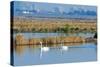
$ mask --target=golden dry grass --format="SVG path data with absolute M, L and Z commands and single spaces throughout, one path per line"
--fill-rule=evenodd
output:
M 21 44 L 28 45 L 26 44 L 33 45 L 37 45 L 41 43 L 39 42 L 41 42 L 45 44 L 54 44 L 63 43 L 61 42 L 66 43 L 80 43 L 85 42 L 85 38 L 80 37 L 76 36 L 72 36 L 60 37 L 61 36 L 57 37 L 53 37 L 43 38 L 37 38 L 25 39 L 25 37 L 24 36 L 19 34 L 19 35 L 16 36 L 15 41 L 16 43 L 14 44 Z
M 32 29 L 38 30 L 45 29 L 50 30 L 48 31 L 52 30 L 51 31 L 58 28 L 62 28 L 66 26 L 64 25 L 69 25 L 70 28 L 74 28 L 85 29 L 89 30 L 94 29 L 96 32 L 97 26 L 97 25 L 96 21 L 90 20 L 86 21 L 88 20 L 64 20 L 60 19 L 56 20 L 58 19 L 52 20 L 39 20 L 35 19 L 31 20 L 27 19 L 14 19 L 13 28 L 14 29 L 16 29 L 20 31 L 20 30 L 31 31 L 32 31 Z

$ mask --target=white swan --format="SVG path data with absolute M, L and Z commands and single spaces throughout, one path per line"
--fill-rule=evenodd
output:
M 40 42 L 41 46 L 41 51 L 47 52 L 48 50 L 49 52 L 49 47 L 42 47 L 42 42 Z
M 68 46 L 64 46 L 62 42 L 61 44 L 61 49 L 65 51 L 69 50 L 68 49 Z
M 42 58 L 42 52 L 46 52 L 49 51 L 49 47 L 42 47 L 42 42 L 40 42 L 41 48 L 40 59 Z
M 67 51 L 68 50 L 68 46 L 62 46 L 62 50 Z

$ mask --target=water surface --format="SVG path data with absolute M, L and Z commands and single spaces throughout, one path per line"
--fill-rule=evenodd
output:
M 15 50 L 14 51 L 14 65 L 31 65 L 35 64 L 33 65 L 42 64 L 47 64 L 62 63 L 68 63 L 77 62 L 92 61 L 96 61 L 97 57 L 97 48 L 95 43 L 83 43 L 73 46 L 68 46 L 68 50 L 63 50 L 59 47 L 50 47 L 49 46 L 50 50 L 45 52 L 46 51 L 42 51 L 41 53 L 41 49 L 40 47 L 32 46 L 33 45 L 29 46 L 16 46 Z

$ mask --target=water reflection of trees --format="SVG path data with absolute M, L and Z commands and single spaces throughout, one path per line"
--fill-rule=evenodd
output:
M 19 54 L 19 55 L 23 54 L 24 51 L 26 47 L 24 46 L 16 46 L 18 45 L 14 46 L 14 48 L 15 52 Z
M 14 47 L 15 52 L 19 55 L 22 55 L 25 51 L 27 49 L 31 50 L 29 51 L 33 53 L 36 51 L 40 48 L 40 45 L 17 45 L 15 46 Z M 81 43 L 64 43 L 64 46 L 74 46 L 72 45 L 77 46 L 83 44 Z M 56 48 L 61 46 L 61 44 L 47 44 L 49 45 L 44 45 L 42 46 L 55 47 Z
M 19 44 L 21 45 L 15 45 L 14 48 L 15 52 L 20 55 L 22 55 L 25 51 L 25 50 L 29 48 L 30 50 L 30 51 L 34 52 L 38 47 L 39 49 L 39 45 L 23 45 Z

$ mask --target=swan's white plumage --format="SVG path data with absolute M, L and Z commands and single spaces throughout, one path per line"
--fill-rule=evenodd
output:
M 67 51 L 68 50 L 68 46 L 64 46 L 60 47 L 63 48 L 61 49 Z

